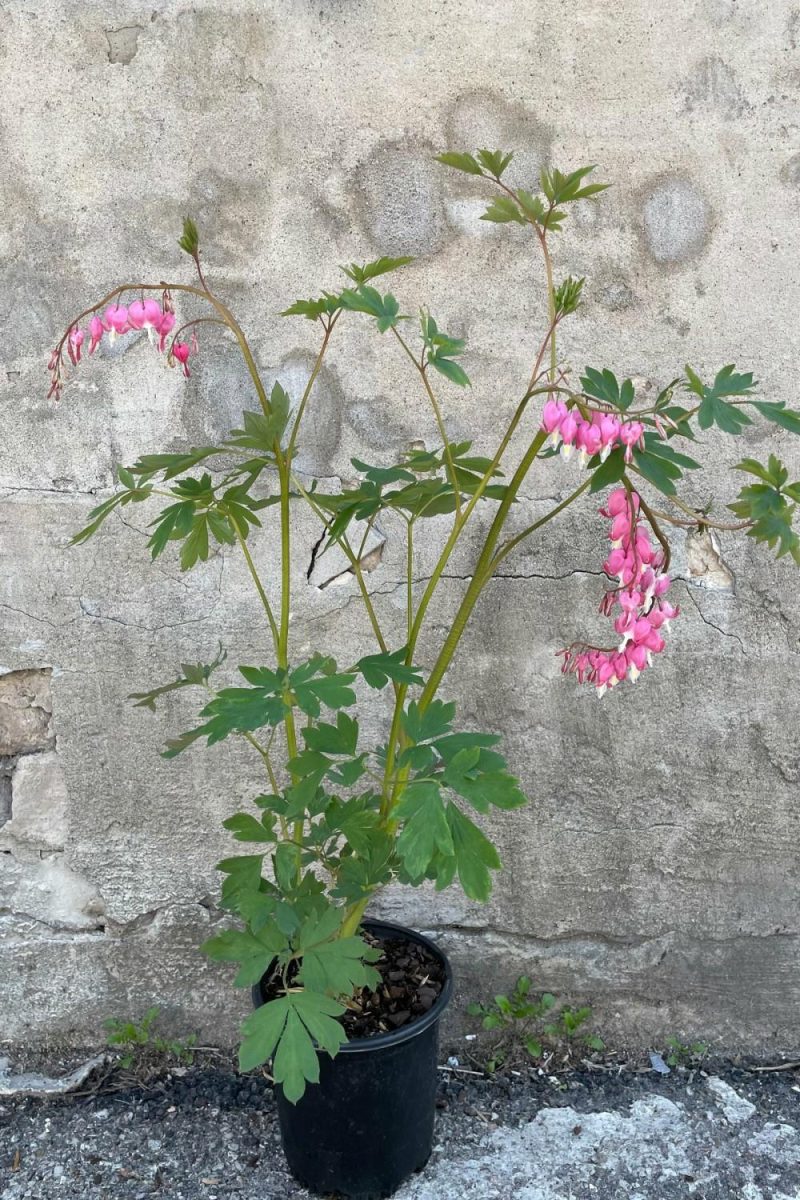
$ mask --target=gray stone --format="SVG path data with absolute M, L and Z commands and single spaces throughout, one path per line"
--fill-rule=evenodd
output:
M 142 31 L 142 27 L 138 25 L 131 25 L 106 30 L 106 37 L 108 41 L 108 59 L 110 63 L 119 63 L 126 65 L 130 63 L 136 55 L 139 37 Z
M 70 868 L 61 854 L 37 854 L 28 858 L 7 851 L 0 855 L 0 951 L 6 956 L 29 944 L 52 943 L 55 948 L 60 942 L 64 933 L 83 933 L 101 928 L 104 903 L 96 888 Z M 83 986 L 78 982 L 76 988 Z
M 44 749 L 53 744 L 51 690 L 50 686 L 51 670 L 43 669 L 9 671 L 0 675 L 0 755 L 7 756 L 27 753 Z
M 692 73 L 684 85 L 684 95 L 687 111 L 691 112 L 700 107 L 715 110 L 725 118 L 730 119 L 740 115 L 747 106 L 733 70 L 723 59 L 716 55 L 712 55 L 705 58 L 693 68 Z
M 686 538 L 686 564 L 689 580 L 698 586 L 712 590 L 733 591 L 735 581 L 733 573 L 723 560 L 721 556 L 719 540 L 714 531 L 708 528 L 690 531 Z
M 646 242 L 649 252 L 657 263 L 680 263 L 697 256 L 705 246 L 709 236 L 710 210 L 707 202 L 694 183 L 687 179 L 672 178 L 659 181 L 649 192 L 643 206 L 643 223 Z
M 403 144 L 384 144 L 377 148 L 359 169 L 353 181 L 353 187 L 361 213 L 365 230 L 378 254 L 423 256 L 434 253 L 443 246 L 446 234 L 443 218 L 443 168 L 433 160 L 437 149 L 431 145 L 408 146 Z
M 0 849 L 14 848 L 16 844 L 40 851 L 63 851 L 67 830 L 67 793 L 61 764 L 57 754 L 53 751 L 19 758 L 11 778 L 11 819 L 4 824 L 0 838 Z
M 707 1081 L 707 1086 L 721 1104 L 726 1120 L 731 1124 L 738 1124 L 751 1118 L 756 1112 L 756 1106 L 742 1096 L 727 1082 L 717 1077 L 712 1076 Z
M 800 153 L 792 156 L 784 165 L 781 170 L 781 178 L 783 182 L 794 188 L 800 187 Z

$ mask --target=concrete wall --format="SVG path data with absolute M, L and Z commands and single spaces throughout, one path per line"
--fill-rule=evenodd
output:
M 587 306 L 569 327 L 569 362 L 605 365 L 656 388 L 689 361 L 706 372 L 731 361 L 755 370 L 768 397 L 796 403 L 800 160 L 800 7 L 788 0 L 575 0 L 404 0 L 294 0 L 61 4 L 55 0 L 8 0 L 0 12 L 2 111 L 0 577 L 0 893 L 3 1039 L 95 1041 L 103 1019 L 160 1004 L 180 1027 L 229 1037 L 247 1004 L 194 950 L 214 920 L 215 862 L 232 845 L 218 824 L 252 788 L 254 764 L 233 745 L 161 761 L 165 722 L 127 704 L 126 694 L 170 677 L 176 662 L 210 658 L 222 640 L 233 664 L 264 659 L 268 642 L 238 554 L 227 549 L 184 577 L 170 555 L 151 566 L 141 533 L 151 516 L 129 508 L 85 548 L 67 549 L 68 539 L 111 486 L 113 469 L 137 455 L 219 437 L 253 398 L 235 352 L 211 331 L 188 384 L 135 338 L 80 369 L 59 408 L 46 400 L 45 356 L 70 315 L 123 279 L 190 275 L 174 241 L 187 211 L 200 223 L 211 277 L 241 315 L 266 375 L 298 393 L 315 347 L 312 326 L 276 316 L 294 298 L 338 283 L 337 264 L 387 253 L 418 256 L 394 284 L 405 308 L 427 302 L 446 329 L 467 336 L 473 390 L 440 389 L 449 427 L 488 448 L 523 382 L 543 315 L 541 267 L 521 232 L 477 222 L 484 193 L 432 161 L 438 149 L 516 148 L 515 180 L 531 184 L 538 165 L 597 163 L 615 188 L 556 239 L 558 271 L 587 274 Z M 800 597 L 793 568 L 726 534 L 719 546 L 675 544 L 681 617 L 658 669 L 602 701 L 559 676 L 555 650 L 592 625 L 602 587 L 603 523 L 589 500 L 506 564 L 482 601 L 445 691 L 461 699 L 464 720 L 500 730 L 532 801 L 524 812 L 491 820 L 507 867 L 486 909 L 452 892 L 387 895 L 381 910 L 443 933 L 458 967 L 462 1000 L 528 970 L 543 986 L 592 1001 L 609 1043 L 645 1044 L 662 1033 L 686 1030 L 729 1050 L 771 1052 L 800 1045 L 797 692 Z M 385 460 L 410 437 L 436 438 L 432 416 L 393 347 L 356 318 L 342 328 L 317 392 L 303 450 L 307 468 L 346 480 L 352 454 Z M 294 629 L 296 653 L 337 647 L 343 661 L 370 639 L 351 581 L 323 590 L 304 581 L 316 525 L 299 514 Z M 741 442 L 709 434 L 702 450 L 710 468 L 691 496 L 732 499 L 731 462 L 775 444 L 797 469 L 797 443 L 757 427 Z M 401 642 L 402 539 L 387 522 L 382 560 L 369 577 L 377 605 Z M 577 467 L 546 462 L 528 482 L 526 512 L 539 512 L 575 485 Z M 424 655 L 446 628 L 469 571 L 474 539 L 446 578 Z M 186 728 L 192 708 L 180 695 L 165 706 L 170 731 Z M 257 549 L 266 576 L 274 577 L 273 533 Z M 432 545 L 417 562 L 421 580 L 432 563 Z

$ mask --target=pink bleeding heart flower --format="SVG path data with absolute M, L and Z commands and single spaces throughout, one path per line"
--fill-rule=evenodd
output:
M 143 303 L 144 315 L 144 324 L 158 330 L 164 314 L 161 306 L 158 302 L 151 298 L 146 298 Z
M 601 414 L 598 423 L 598 427 L 600 431 L 601 443 L 601 460 L 604 462 L 611 452 L 615 445 L 619 436 L 620 427 L 620 423 L 618 419 L 612 415 L 608 414 Z
M 580 452 L 580 466 L 585 466 L 589 459 L 600 452 L 602 442 L 600 429 L 596 424 L 584 422 L 579 428 L 576 435 L 576 443 Z
M 603 565 L 604 572 L 619 579 L 619 586 L 604 594 L 599 607 L 602 614 L 611 618 L 615 634 L 621 639 L 616 649 L 603 649 L 578 642 L 558 653 L 564 657 L 562 671 L 594 686 L 599 697 L 625 679 L 635 680 L 651 662 L 653 656 L 662 652 L 666 645 L 663 634 L 679 610 L 662 598 L 670 585 L 669 577 L 664 574 L 665 550 L 655 549 L 648 530 L 642 523 L 641 507 L 638 495 L 619 487 L 610 494 L 601 514 L 611 521 L 609 532 L 612 548 Z M 631 422 L 627 433 L 629 447 L 635 444 L 637 423 Z M 580 425 L 576 440 L 585 446 L 585 427 Z M 593 427 L 599 430 L 602 422 L 594 420 Z
M 559 439 L 558 432 L 561 423 L 566 416 L 568 410 L 563 400 L 551 400 L 546 402 L 543 408 L 542 415 L 541 428 L 549 435 L 553 444 L 557 444 Z
M 89 349 L 89 354 L 93 355 L 101 340 L 105 329 L 102 321 L 95 313 L 92 317 L 89 323 L 90 340 Z
M 625 654 L 628 661 L 628 678 L 634 683 L 639 675 L 648 665 L 647 653 L 646 648 L 640 645 L 632 644 L 626 648 Z
M 191 376 L 188 367 L 188 360 L 191 352 L 191 348 L 188 343 L 182 342 L 175 342 L 171 349 L 171 356 L 182 364 L 184 374 L 187 378 Z
M 603 566 L 604 571 L 610 576 L 619 576 L 625 566 L 626 558 L 626 553 L 620 546 L 613 549 L 606 560 Z
M 143 328 L 145 321 L 144 301 L 140 300 L 134 300 L 128 307 L 128 322 L 132 330 L 139 330 Z
M 631 525 L 631 519 L 627 511 L 615 516 L 608 536 L 614 546 L 621 545 L 624 539 L 626 539 L 630 533 Z
M 620 488 L 614 490 L 610 495 L 606 505 L 606 509 L 609 516 L 615 517 L 628 510 L 628 496 L 625 488 Z
M 562 421 L 560 427 L 560 435 L 562 440 L 561 453 L 566 460 L 570 457 L 579 426 L 578 419 L 572 412 L 568 412 Z
M 162 315 L 157 327 L 157 331 L 159 335 L 159 342 L 158 346 L 160 353 L 165 350 L 168 337 L 174 327 L 176 322 L 176 318 L 174 313 L 170 311 L 165 311 Z
M 112 344 L 116 336 L 128 332 L 130 327 L 128 323 L 128 309 L 124 306 L 110 305 L 106 310 L 104 314 L 103 322 L 110 335 L 110 340 Z
M 68 353 L 70 359 L 74 366 L 80 362 L 81 356 L 81 349 L 84 339 L 84 333 L 80 328 L 76 327 L 70 331 L 67 339 Z
M 643 444 L 644 427 L 641 422 L 635 421 L 625 423 L 620 427 L 619 436 L 620 440 L 625 446 L 625 462 L 629 464 L 632 458 L 633 447 L 638 443 Z

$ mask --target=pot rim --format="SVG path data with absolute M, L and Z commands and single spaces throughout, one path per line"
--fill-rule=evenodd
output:
M 452 995 L 453 983 L 452 970 L 447 956 L 437 944 L 423 934 L 403 925 L 377 918 L 365 918 L 360 925 L 379 937 L 399 935 L 428 949 L 444 965 L 445 979 L 441 992 L 428 1012 L 398 1029 L 393 1031 L 347 1041 L 340 1046 L 337 1055 L 370 1052 L 396 1046 L 417 1037 L 438 1022 Z M 259 982 L 252 987 L 251 994 L 254 1007 L 259 1009 L 265 1002 L 261 989 L 262 983 L 269 973 L 269 967 Z

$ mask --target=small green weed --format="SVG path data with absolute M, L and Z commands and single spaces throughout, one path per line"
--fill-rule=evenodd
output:
M 133 1067 L 145 1057 L 151 1058 L 155 1055 L 168 1056 L 183 1065 L 191 1065 L 195 1059 L 193 1049 L 198 1038 L 194 1033 L 183 1039 L 166 1039 L 153 1030 L 160 1014 L 160 1008 L 155 1006 L 148 1009 L 138 1024 L 131 1020 L 124 1021 L 114 1018 L 107 1019 L 104 1023 L 107 1034 L 107 1042 L 108 1046 L 124 1048 L 125 1052 L 120 1060 L 120 1066 L 126 1069 Z
M 558 1007 L 559 1003 L 553 994 L 546 992 L 536 997 L 531 995 L 532 982 L 528 976 L 520 976 L 510 995 L 497 995 L 489 1005 L 473 1003 L 468 1006 L 468 1014 L 481 1019 L 483 1029 L 496 1034 L 490 1047 L 490 1056 L 484 1065 L 487 1071 L 493 1072 L 502 1066 L 509 1066 L 524 1054 L 537 1061 L 563 1047 L 566 1059 L 570 1058 L 575 1042 L 592 1051 L 602 1051 L 606 1046 L 599 1036 L 585 1031 L 585 1026 L 591 1021 L 592 1011 L 588 1005 L 575 1009 L 566 1006 Z
M 683 1042 L 675 1035 L 667 1037 L 666 1042 L 668 1049 L 664 1055 L 665 1062 L 672 1068 L 683 1066 L 697 1066 L 708 1053 L 709 1045 L 702 1041 L 696 1041 L 687 1044 Z

